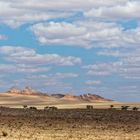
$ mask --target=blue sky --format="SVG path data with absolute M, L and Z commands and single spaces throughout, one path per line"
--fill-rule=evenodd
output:
M 140 102 L 140 41 L 140 9 L 139 7 L 140 1 L 136 0 L 87 0 L 88 1 L 80 0 L 66 0 L 32 0 L 28 1 L 22 0 L 0 0 L 0 90 L 4 91 L 13 86 L 17 86 L 19 88 L 23 88 L 26 86 L 31 86 L 37 90 L 52 93 L 69 93 L 76 94 L 93 93 L 119 101 L 123 101 Z

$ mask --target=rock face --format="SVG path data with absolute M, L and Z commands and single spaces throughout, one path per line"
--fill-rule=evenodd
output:
M 20 94 L 20 90 L 15 87 L 14 87 L 10 88 L 11 89 L 7 92 L 9 93 L 18 94 Z
M 64 97 L 66 95 L 62 94 L 52 94 L 51 96 L 59 99 Z
M 113 101 L 109 99 L 106 99 L 98 95 L 94 94 L 91 94 L 90 93 L 86 94 L 80 95 L 80 99 L 84 101 L 90 102 L 99 101 Z
M 49 96 L 56 98 L 60 100 L 70 101 L 83 102 L 92 102 L 90 103 L 95 102 L 103 102 L 112 101 L 112 100 L 104 98 L 98 95 L 94 94 L 93 94 L 87 93 L 89 94 L 84 94 L 77 96 L 71 95 L 73 94 L 53 94 Z
M 9 88 L 11 89 L 7 92 L 10 93 L 15 94 L 28 95 L 33 95 L 37 94 L 40 95 L 41 93 L 36 91 L 30 87 L 28 86 L 26 87 L 24 88 L 26 89 L 20 90 L 15 87 Z
M 30 87 L 26 86 L 28 87 L 24 87 L 26 88 L 22 90 L 21 93 L 21 94 L 30 95 L 35 94 L 37 92 L 35 90 Z

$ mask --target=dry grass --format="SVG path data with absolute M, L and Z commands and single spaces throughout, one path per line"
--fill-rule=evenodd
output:
M 67 140 L 123 140 L 139 140 L 140 136 L 140 111 L 123 111 L 111 109 L 96 109 L 92 110 L 78 109 L 60 109 L 56 111 L 47 111 L 39 110 L 35 111 L 27 109 L 20 109 L 0 108 L 0 140 Z M 3 136 L 5 132 L 6 136 Z

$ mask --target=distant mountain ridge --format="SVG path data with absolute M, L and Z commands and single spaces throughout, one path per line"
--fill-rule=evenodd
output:
M 62 101 L 69 102 L 76 102 L 80 103 L 81 102 L 104 102 L 113 101 L 109 99 L 107 99 L 105 98 L 95 94 L 91 94 L 91 93 L 79 95 L 67 94 L 48 94 L 37 91 L 28 86 L 26 87 L 22 90 L 20 90 L 15 87 L 13 87 L 9 90 L 8 91 L 7 93 L 16 96 L 20 95 L 29 97 L 30 96 L 36 96 L 41 97 L 43 96 L 48 97 L 47 100 L 54 100 L 58 102 L 64 102 Z

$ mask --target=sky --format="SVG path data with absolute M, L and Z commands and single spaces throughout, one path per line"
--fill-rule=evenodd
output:
M 36 90 L 48 93 L 69 93 L 77 95 L 81 94 L 90 93 L 97 94 L 117 101 L 134 102 L 140 102 L 140 15 L 139 0 L 60 0 L 0 0 L 0 91 L 5 91 L 14 85 L 19 88 L 23 88 L 26 86 L 30 86 Z

